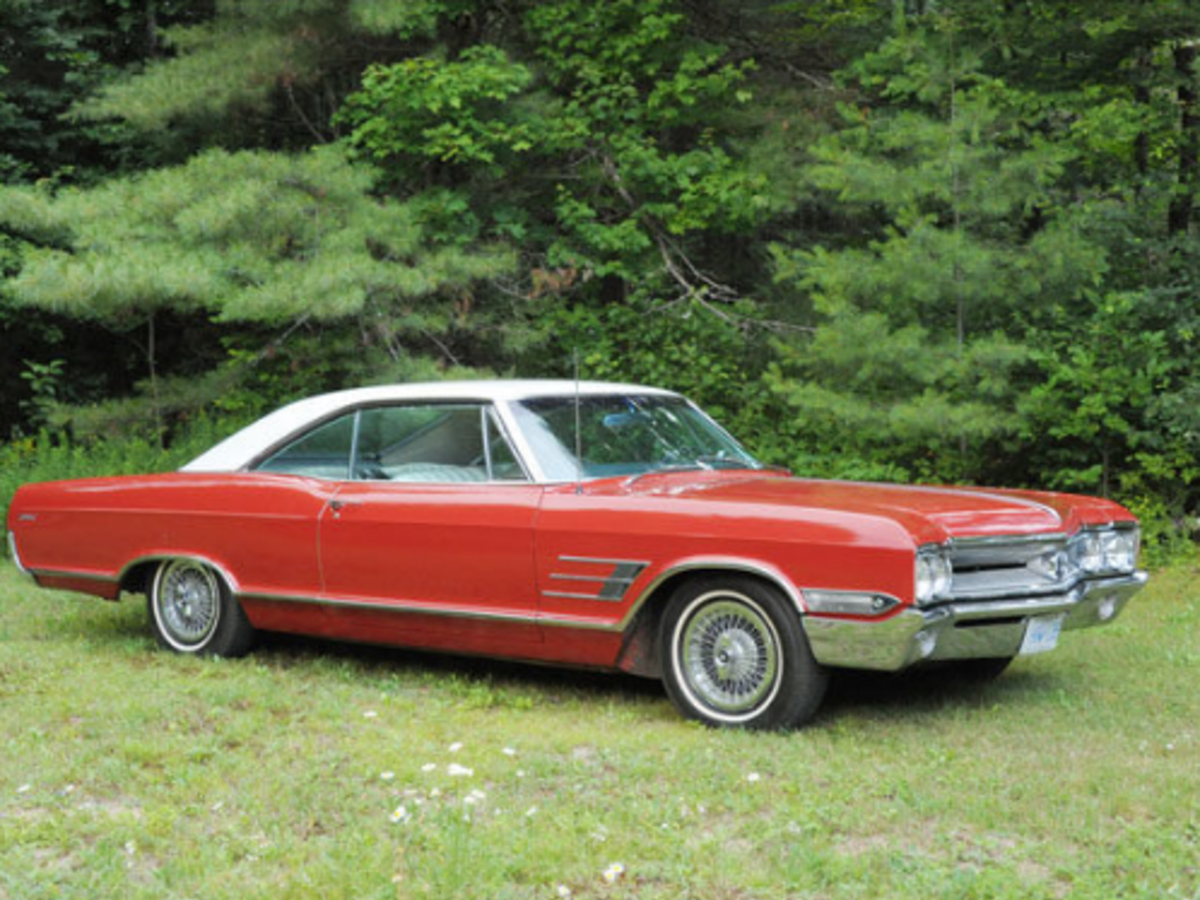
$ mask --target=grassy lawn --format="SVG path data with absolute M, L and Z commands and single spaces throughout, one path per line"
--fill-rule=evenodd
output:
M 680 721 L 655 682 L 276 638 L 242 661 L 188 660 L 155 650 L 140 597 L 113 604 L 38 591 L 0 562 L 0 898 L 469 898 L 1094 898 L 1200 898 L 1200 568 L 1181 566 L 1159 574 L 1114 626 L 1066 635 L 1055 653 L 1020 661 L 990 687 L 953 687 L 930 679 L 852 679 L 839 684 L 815 725 L 799 733 L 775 735 L 715 732 Z

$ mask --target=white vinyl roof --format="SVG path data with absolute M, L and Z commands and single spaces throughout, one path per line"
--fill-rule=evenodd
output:
M 297 401 L 272 412 L 224 440 L 182 467 L 184 472 L 224 472 L 241 470 L 268 450 L 314 423 L 328 419 L 342 411 L 379 404 L 413 400 L 480 401 L 501 404 L 540 397 L 560 397 L 623 394 L 674 396 L 672 391 L 632 384 L 563 380 L 468 380 L 365 387 L 322 394 Z

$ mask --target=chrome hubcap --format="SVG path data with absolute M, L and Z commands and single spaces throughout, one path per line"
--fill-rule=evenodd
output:
M 192 561 L 180 560 L 171 563 L 159 576 L 156 604 L 160 622 L 167 637 L 176 646 L 187 648 L 202 644 L 215 628 L 219 617 L 220 589 L 214 573 L 206 567 Z
M 735 716 L 755 711 L 772 697 L 777 686 L 780 664 L 777 634 L 765 613 L 750 602 L 723 597 L 700 604 L 693 615 L 685 619 L 678 647 L 681 668 L 687 686 L 701 704 L 713 710 Z

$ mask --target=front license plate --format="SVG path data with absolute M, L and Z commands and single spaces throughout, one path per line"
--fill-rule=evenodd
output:
M 1019 651 L 1019 655 L 1029 655 L 1049 651 L 1056 647 L 1064 618 L 1064 614 L 1036 617 L 1029 620 L 1023 641 Z

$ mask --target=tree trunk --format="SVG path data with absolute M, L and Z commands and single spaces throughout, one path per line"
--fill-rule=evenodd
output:
M 1200 117 L 1196 108 L 1197 94 L 1194 68 L 1197 56 L 1197 47 L 1190 43 L 1177 46 L 1173 52 L 1175 72 L 1178 78 L 1177 99 L 1180 110 L 1180 124 L 1179 147 L 1176 194 L 1171 201 L 1168 213 L 1168 229 L 1171 234 L 1184 234 L 1188 232 L 1197 189 L 1198 164 L 1200 164 Z

